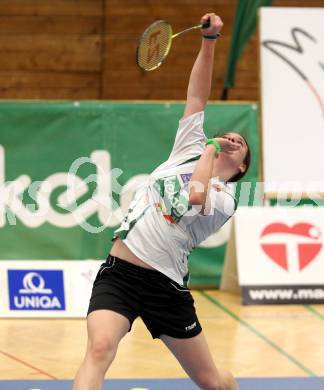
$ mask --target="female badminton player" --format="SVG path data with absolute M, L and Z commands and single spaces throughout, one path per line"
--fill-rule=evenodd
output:
M 210 95 L 215 44 L 223 25 L 220 17 L 212 13 L 203 16 L 202 21 L 210 20 L 210 27 L 201 30 L 202 38 L 201 48 L 193 67 L 190 77 L 184 114 L 179 123 L 174 145 L 168 160 L 151 173 L 150 180 L 137 191 L 126 216 L 115 234 L 112 249 L 105 263 L 101 266 L 94 283 L 87 318 L 88 340 L 86 354 L 74 382 L 73 390 L 102 390 L 104 377 L 115 356 L 120 340 L 129 332 L 136 317 L 140 316 L 153 338 L 159 338 L 174 355 L 192 380 L 203 390 L 237 390 L 238 386 L 231 373 L 215 366 L 195 310 L 193 298 L 188 288 L 188 257 L 193 248 L 221 227 L 235 212 L 235 201 L 226 183 L 240 179 L 248 168 L 250 156 L 249 148 L 243 137 L 234 131 L 207 141 L 203 131 L 204 109 Z

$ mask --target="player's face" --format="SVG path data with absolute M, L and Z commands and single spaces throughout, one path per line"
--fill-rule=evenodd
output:
M 222 134 L 221 138 L 224 138 L 234 143 L 240 147 L 240 148 L 231 155 L 232 160 L 234 160 L 239 164 L 240 164 L 244 161 L 246 154 L 248 150 L 248 147 L 244 139 L 240 134 L 236 133 L 227 133 L 223 135 Z

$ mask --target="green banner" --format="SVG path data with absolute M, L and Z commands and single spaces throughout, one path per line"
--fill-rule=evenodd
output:
M 235 83 L 235 72 L 236 64 L 251 36 L 255 32 L 257 20 L 257 11 L 260 6 L 270 6 L 273 0 L 239 0 L 237 6 L 232 35 L 231 42 L 231 46 L 228 60 L 227 71 L 224 83 L 224 88 L 227 89 L 233 87 Z
M 183 112 L 183 104 L 164 104 L 96 102 L 66 102 L 58 103 L 36 102 L 1 102 L 0 110 L 0 260 L 19 259 L 45 260 L 104 259 L 110 250 L 112 234 L 127 209 L 134 184 L 139 182 L 157 166 L 167 159 L 172 147 L 179 120 Z M 251 144 L 253 158 L 248 180 L 255 181 L 257 177 L 258 145 L 257 128 L 258 113 L 256 105 L 246 104 L 211 104 L 206 109 L 205 131 L 210 136 L 219 130 L 235 130 L 243 132 Z M 225 242 L 216 247 L 195 249 L 191 257 L 192 285 L 216 286 L 219 282 L 223 261 Z

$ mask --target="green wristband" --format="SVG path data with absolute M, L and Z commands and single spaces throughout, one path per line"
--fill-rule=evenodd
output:
M 206 145 L 210 145 L 208 144 L 214 145 L 214 146 L 216 150 L 216 157 L 218 157 L 220 152 L 221 152 L 221 148 L 220 144 L 213 139 L 208 139 L 206 143 Z

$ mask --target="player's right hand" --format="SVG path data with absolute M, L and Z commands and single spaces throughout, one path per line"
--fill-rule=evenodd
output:
M 204 22 L 209 20 L 211 25 L 207 28 L 201 29 L 201 31 L 202 35 L 209 36 L 215 36 L 220 33 L 221 30 L 223 26 L 223 23 L 220 17 L 214 13 L 206 13 L 202 18 L 202 22 Z

